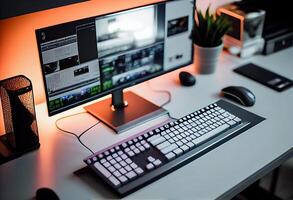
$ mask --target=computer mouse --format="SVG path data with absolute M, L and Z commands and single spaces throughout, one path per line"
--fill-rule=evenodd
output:
M 256 101 L 255 95 L 248 89 L 244 87 L 240 86 L 228 86 L 230 87 L 226 87 L 221 90 L 223 96 L 236 102 L 241 104 L 245 106 L 253 106 L 255 103 L 255 99 Z
M 179 74 L 179 78 L 180 82 L 183 86 L 191 86 L 195 84 L 196 80 L 194 76 L 190 73 L 185 71 L 181 71 Z
M 38 200 L 59 200 L 59 198 L 57 194 L 51 189 L 50 188 L 42 187 L 44 188 L 39 188 L 36 192 L 36 194 L 35 199 Z

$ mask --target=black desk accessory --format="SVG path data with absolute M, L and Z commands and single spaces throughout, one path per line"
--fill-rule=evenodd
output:
M 223 88 L 221 91 L 222 95 L 225 97 L 243 105 L 244 106 L 253 106 L 255 103 L 255 99 L 256 99 L 254 94 L 248 89 L 244 87 L 240 86 L 230 86 Z
M 59 198 L 57 194 L 56 195 L 55 191 L 49 188 L 45 188 L 45 187 L 43 188 L 39 188 L 36 192 L 35 200 L 59 200 Z
M 0 95 L 2 106 L 5 129 L 6 134 L 0 137 L 0 164 L 20 156 L 25 153 L 32 150 L 36 149 L 40 147 L 39 141 L 36 118 L 34 105 L 33 94 L 33 90 L 31 82 L 27 77 L 20 75 L 0 81 Z
M 195 84 L 196 80 L 194 76 L 190 73 L 185 71 L 181 71 L 179 74 L 179 78 L 181 85 L 186 86 L 193 86 Z
M 292 80 L 289 79 L 276 73 L 263 68 L 252 63 L 249 63 L 234 69 L 235 72 L 245 76 L 262 84 L 266 86 L 279 92 L 283 91 L 291 87 L 293 84 Z

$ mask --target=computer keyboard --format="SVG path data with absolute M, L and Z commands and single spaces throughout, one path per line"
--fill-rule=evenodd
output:
M 163 176 L 173 171 L 186 164 L 213 148 L 219 145 L 229 138 L 239 130 L 251 123 L 247 120 L 243 120 L 238 116 L 236 116 L 216 103 L 214 103 L 183 117 L 179 119 L 160 126 L 152 130 L 140 133 L 88 157 L 84 161 L 89 167 L 113 189 L 122 196 L 126 195 Z

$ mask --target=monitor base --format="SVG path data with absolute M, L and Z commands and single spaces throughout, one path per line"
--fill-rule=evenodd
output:
M 85 110 L 103 122 L 117 133 L 121 133 L 137 126 L 145 122 L 166 114 L 168 113 L 168 111 L 152 103 L 130 91 L 124 93 L 124 98 L 125 96 L 126 101 L 123 100 L 123 92 L 121 92 L 120 102 L 127 102 L 127 104 L 123 104 L 126 106 L 116 106 L 112 104 L 116 101 L 112 100 L 117 96 L 113 93 L 112 98 L 113 99 L 109 98 L 101 101 L 90 105 L 85 107 L 84 106 Z

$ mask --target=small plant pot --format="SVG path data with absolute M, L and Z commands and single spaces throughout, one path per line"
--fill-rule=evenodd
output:
M 194 63 L 198 73 L 203 74 L 210 74 L 215 72 L 218 62 L 220 54 L 221 54 L 223 47 L 223 42 L 221 45 L 214 47 L 202 47 L 195 44 L 194 47 Z

